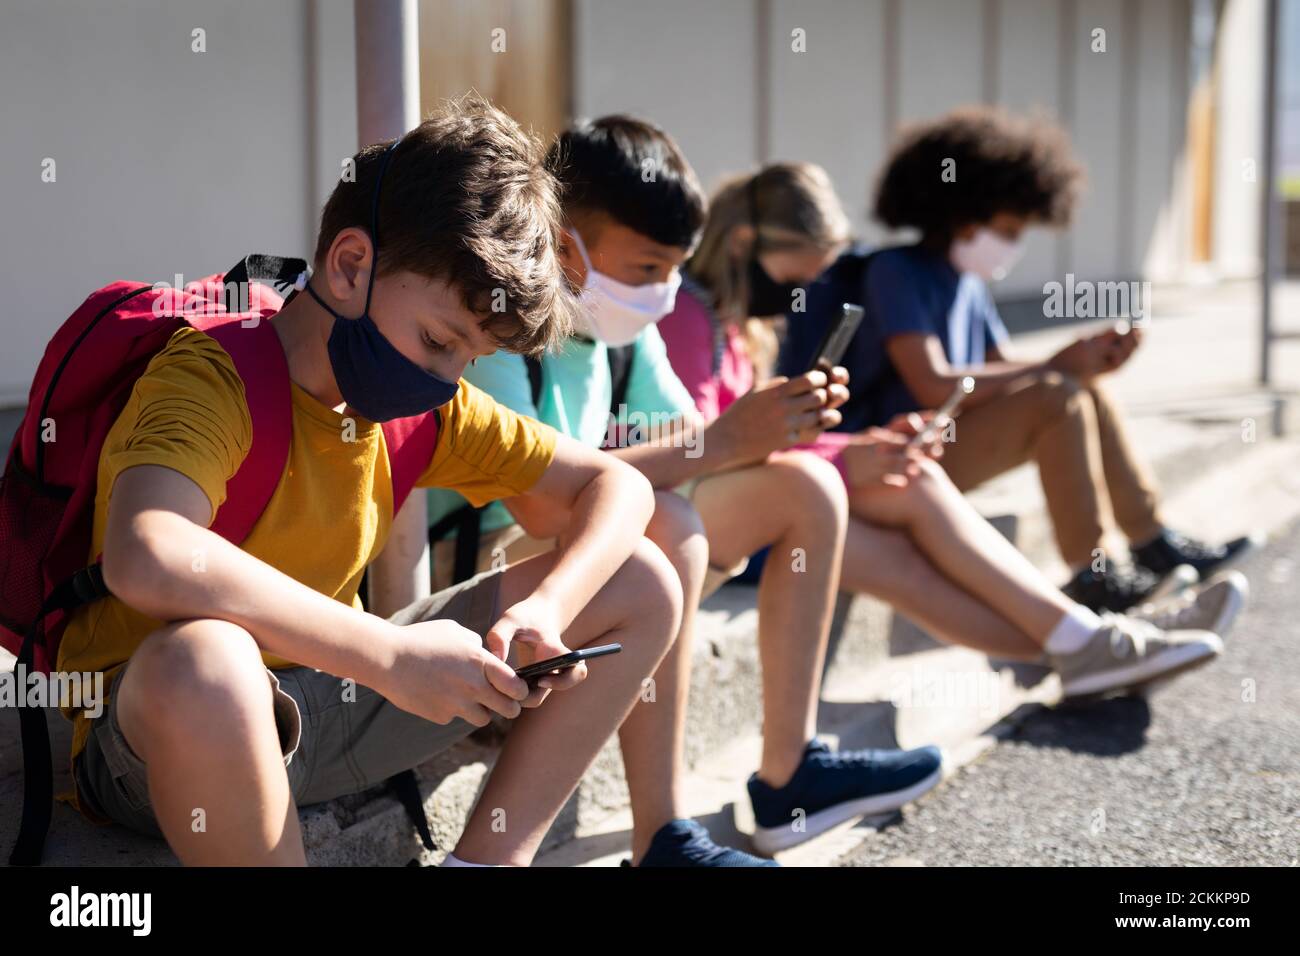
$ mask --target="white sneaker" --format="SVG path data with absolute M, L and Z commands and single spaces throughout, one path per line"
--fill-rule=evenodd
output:
M 1203 583 L 1171 598 L 1160 601 L 1153 601 L 1129 612 L 1131 616 L 1147 621 L 1164 630 L 1206 630 L 1225 637 L 1235 619 L 1244 606 L 1249 593 L 1249 581 L 1240 571 L 1227 571 L 1215 575 Z
M 1059 675 L 1064 697 L 1085 696 L 1127 689 L 1206 664 L 1222 652 L 1222 641 L 1216 634 L 1202 630 L 1163 630 L 1146 621 L 1124 615 L 1102 614 L 1102 624 L 1083 647 L 1071 654 L 1049 655 L 1050 663 Z

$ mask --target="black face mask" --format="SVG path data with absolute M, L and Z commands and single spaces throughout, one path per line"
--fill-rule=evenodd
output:
M 779 283 L 772 279 L 760 262 L 755 251 L 751 258 L 749 268 L 749 279 L 748 312 L 751 316 L 783 315 L 792 310 L 794 292 L 800 287 L 796 282 Z
M 755 237 L 748 270 L 749 292 L 747 306 L 748 315 L 757 317 L 783 315 L 792 310 L 794 294 L 799 285 L 791 282 L 779 283 L 772 279 L 757 257 L 763 240 L 759 239 L 758 181 L 759 175 L 754 175 L 748 185 L 748 201 L 751 223 Z

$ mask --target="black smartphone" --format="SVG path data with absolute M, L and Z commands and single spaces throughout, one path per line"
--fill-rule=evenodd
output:
M 582 661 L 622 652 L 621 643 L 610 644 L 576 650 L 564 655 L 533 663 L 517 669 L 516 675 L 526 680 L 533 687 L 541 677 L 559 670 L 567 669 Z
M 865 311 L 862 306 L 843 302 L 840 314 L 827 330 L 814 356 L 814 360 L 808 371 L 819 370 L 828 372 L 842 360 L 854 336 L 864 317 Z

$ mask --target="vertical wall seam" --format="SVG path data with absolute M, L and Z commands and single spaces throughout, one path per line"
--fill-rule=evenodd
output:
M 998 103 L 1001 45 L 1000 41 L 1001 9 L 1000 0 L 984 0 L 983 33 L 983 100 L 990 105 Z
M 771 155 L 771 38 L 772 0 L 755 0 L 755 71 L 755 152 L 758 163 L 765 166 Z
M 1134 181 L 1140 159 L 1137 148 L 1138 126 L 1137 100 L 1139 95 L 1137 60 L 1141 34 L 1141 16 L 1138 3 L 1123 3 L 1123 30 L 1120 80 L 1121 138 L 1117 144 L 1119 168 L 1119 187 L 1116 192 L 1117 211 L 1116 220 L 1118 232 L 1116 247 L 1117 259 L 1115 273 L 1117 277 L 1127 279 L 1136 275 L 1133 265 L 1133 237 L 1136 227 L 1134 206 L 1137 198 Z
M 1077 14 L 1075 0 L 1062 0 L 1059 7 L 1060 21 L 1058 34 L 1059 48 L 1059 99 L 1062 126 L 1072 131 L 1076 114 L 1075 91 L 1075 45 L 1074 40 L 1077 24 Z M 1061 234 L 1057 247 L 1057 273 L 1062 276 L 1068 272 L 1073 250 L 1073 235 L 1071 229 Z
M 888 146 L 893 140 L 897 131 L 901 106 L 901 93 L 899 44 L 901 39 L 899 0 L 884 0 L 883 49 L 882 63 L 883 75 L 882 79 L 884 134 L 883 142 Z

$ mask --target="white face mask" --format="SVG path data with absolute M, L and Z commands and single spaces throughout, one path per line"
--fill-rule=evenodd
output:
M 681 280 L 680 271 L 674 270 L 669 281 L 636 286 L 625 284 L 595 270 L 580 235 L 575 230 L 570 233 L 573 237 L 587 269 L 583 292 L 583 315 L 587 326 L 576 331 L 615 347 L 631 344 L 642 330 L 660 320 L 672 310 Z
M 958 271 L 973 273 L 986 280 L 1002 280 L 1024 252 L 1023 240 L 1012 242 L 988 228 L 980 227 L 971 239 L 955 241 L 950 249 L 950 261 Z

